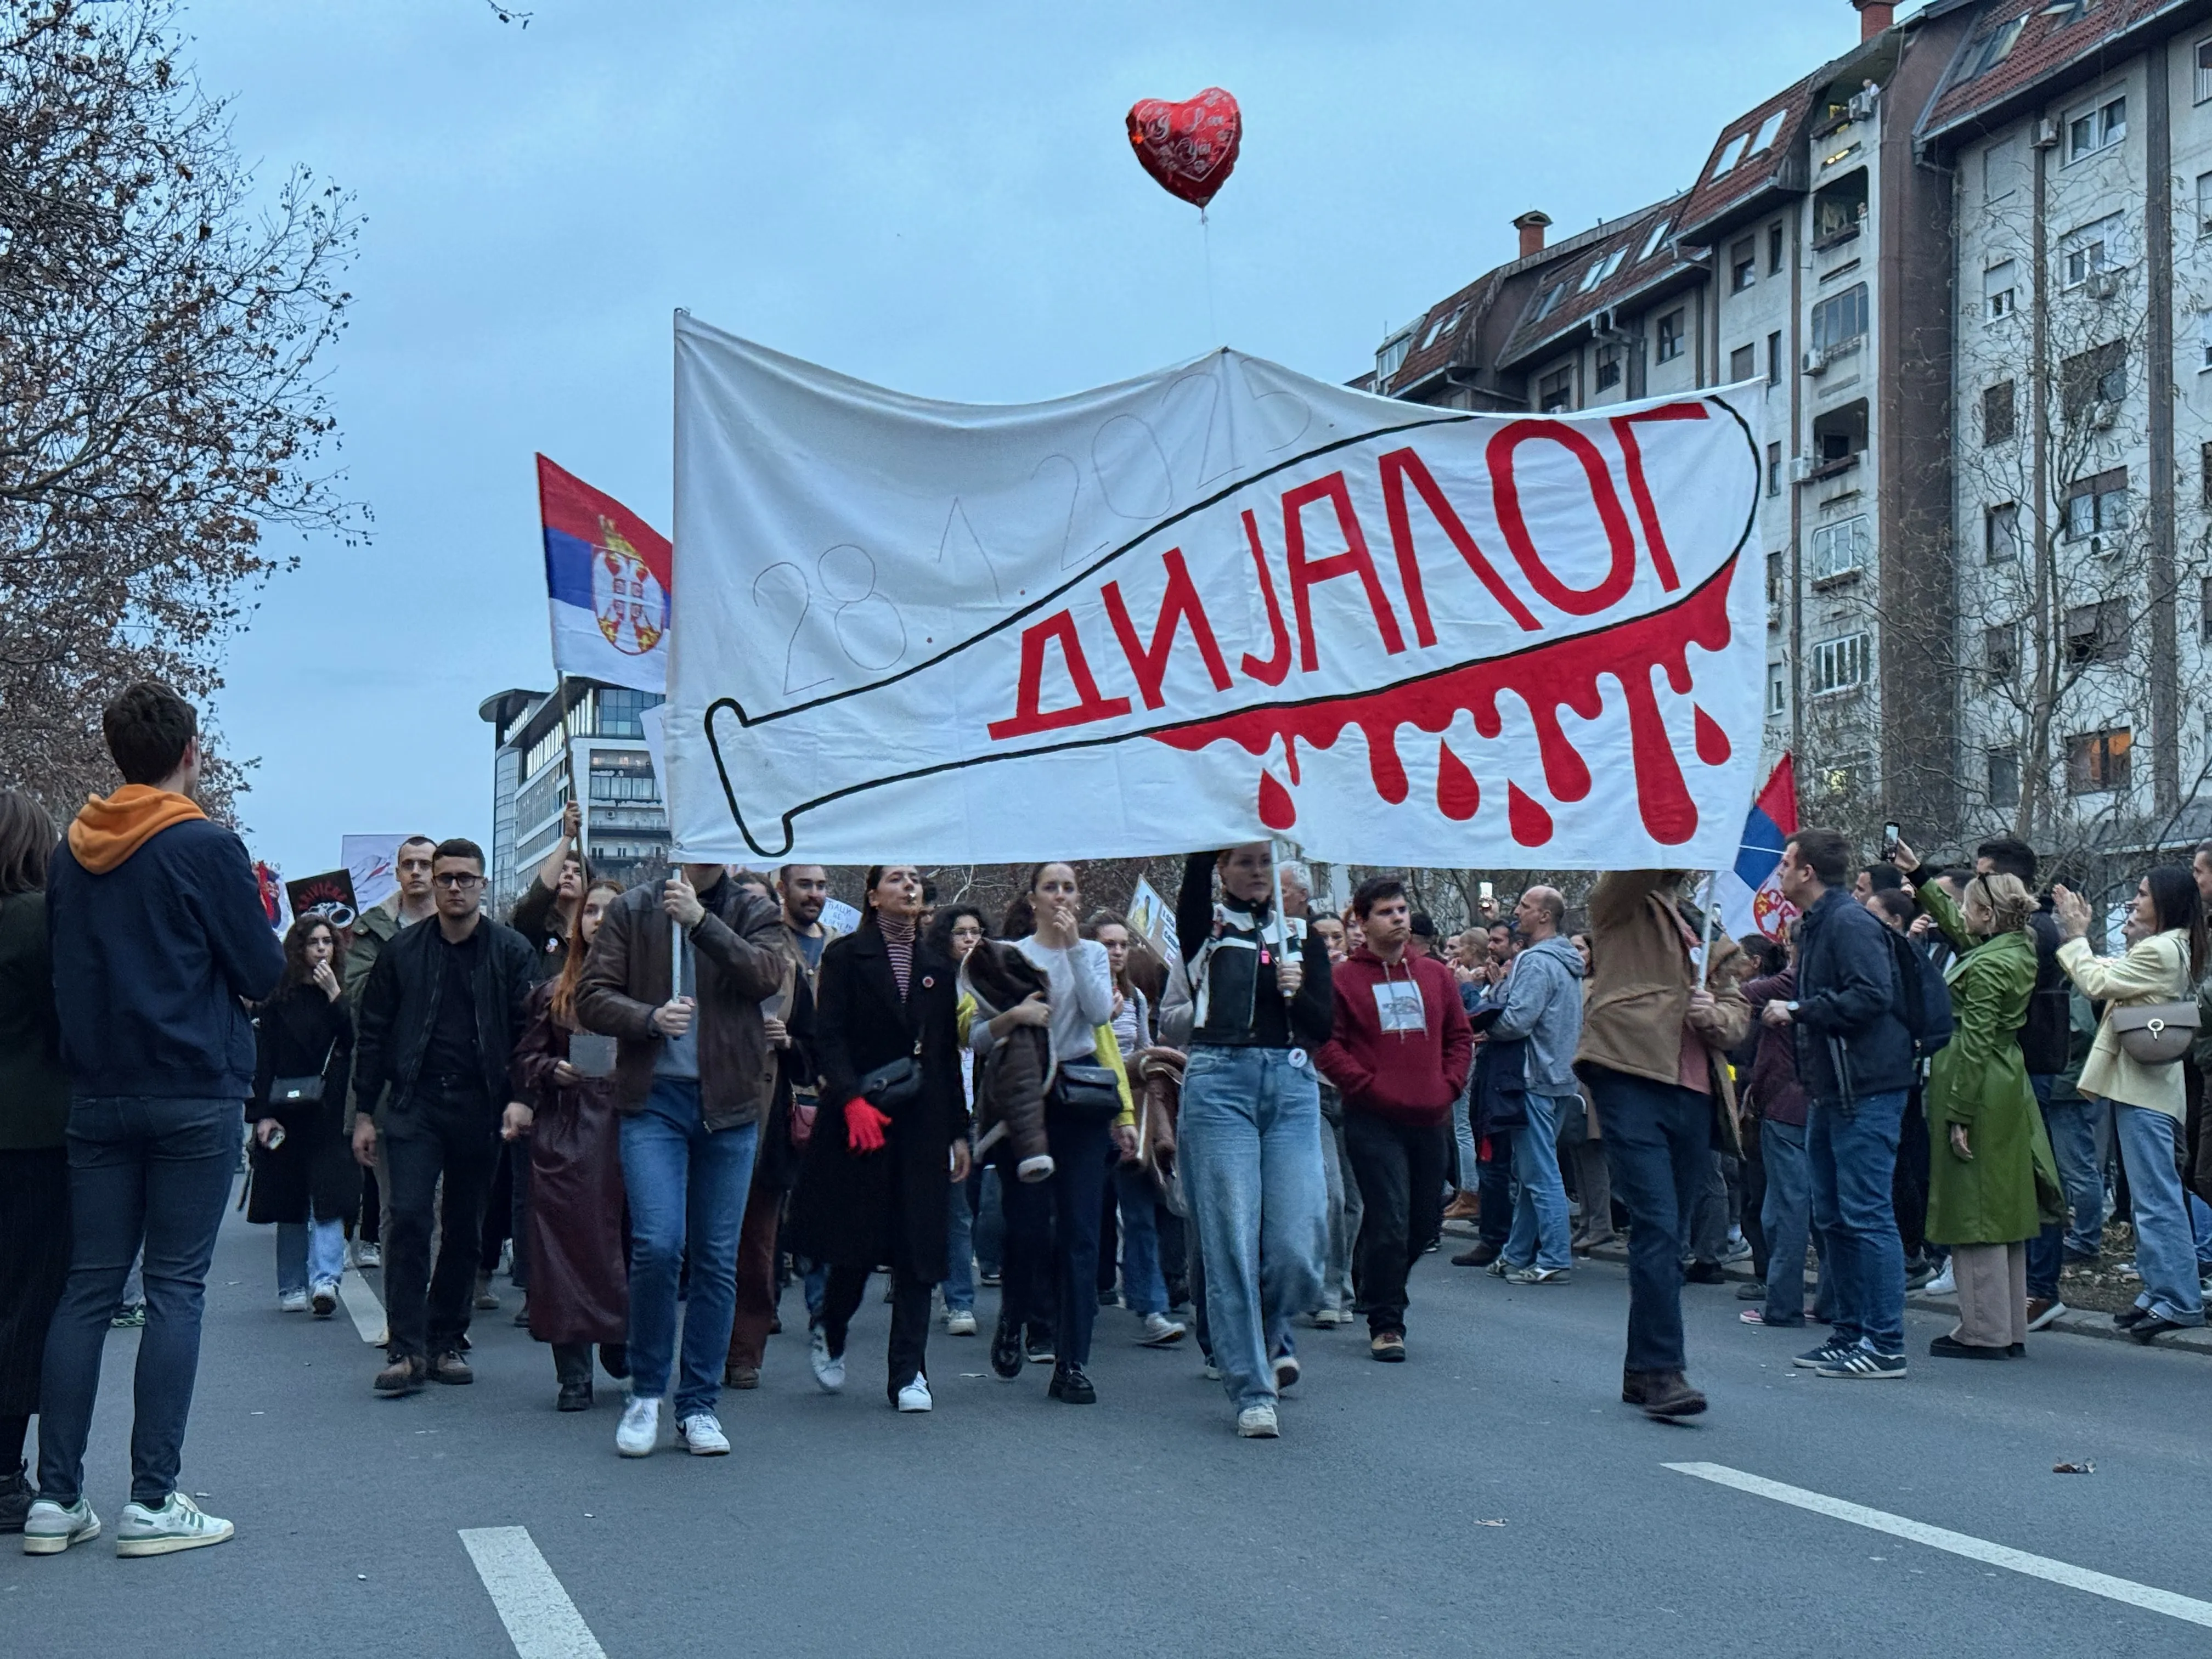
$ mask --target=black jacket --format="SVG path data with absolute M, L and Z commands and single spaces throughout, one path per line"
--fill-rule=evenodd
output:
M 1812 1100 L 1826 1104 L 1846 1103 L 1871 1095 L 1909 1089 L 1916 1079 L 1915 1045 L 1901 1015 L 1901 993 L 1889 932 L 1885 924 L 1843 889 L 1831 889 L 1803 915 L 1796 974 L 1797 1073 Z
M 1177 942 L 1193 976 L 1197 1017 L 1191 1045 L 1248 1046 L 1319 1050 L 1330 1038 L 1334 1012 L 1331 965 L 1325 940 L 1298 921 L 1288 924 L 1294 935 L 1301 935 L 1302 981 L 1297 994 L 1286 1002 L 1279 990 L 1271 941 L 1277 935 L 1271 902 L 1249 908 L 1215 905 L 1212 885 L 1216 854 L 1189 854 L 1178 898 L 1176 918 Z
M 2037 946 L 2038 972 L 2025 1023 L 2016 1036 L 2028 1074 L 2055 1076 L 2069 1069 L 2071 1043 L 2070 1017 L 2070 981 L 2057 959 L 2059 940 L 2057 927 L 2046 895 L 2038 913 L 2031 918 L 2030 926 Z
M 247 1121 L 272 1116 L 284 1127 L 285 1139 L 274 1152 L 251 1141 L 252 1175 L 247 1220 L 253 1223 L 306 1222 L 312 1198 L 314 1213 L 322 1218 L 350 1218 L 360 1201 L 361 1172 L 345 1134 L 344 1118 L 354 1040 L 352 1016 L 344 999 L 334 1002 L 310 981 L 289 987 L 255 1012 L 258 1059 L 253 1098 L 245 1107 Z M 325 1079 L 321 1100 L 300 1105 L 270 1104 L 273 1080 L 319 1074 Z
M 889 1264 L 909 1279 L 934 1284 L 945 1279 L 948 1264 L 946 1216 L 951 1144 L 966 1133 L 969 1121 L 961 1082 L 956 1024 L 957 970 L 951 962 L 917 939 L 905 999 L 901 999 L 884 939 L 871 919 L 855 933 L 830 941 L 823 956 L 815 1012 L 815 1050 L 823 1080 L 820 1104 L 790 1210 L 793 1248 L 820 1261 L 863 1267 Z M 918 1059 L 923 1084 L 918 1098 L 893 1110 L 883 1150 L 855 1154 L 849 1146 L 845 1112 L 865 1074 L 907 1055 Z
M 416 1083 L 431 1037 L 442 990 L 445 953 L 441 927 L 434 917 L 395 934 L 380 950 L 360 1000 L 355 1054 L 355 1095 L 364 1106 L 379 1102 L 379 1109 L 404 1109 Z M 520 934 L 486 917 L 477 925 L 483 937 L 473 981 L 479 1053 L 487 1095 L 495 1106 L 510 1099 L 509 1073 L 514 1049 L 529 1023 L 528 1002 L 537 981 L 535 953 Z

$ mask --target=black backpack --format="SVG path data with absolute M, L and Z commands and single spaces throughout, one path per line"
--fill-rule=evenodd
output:
M 1926 1060 L 1946 1045 L 1955 1031 L 1948 987 L 1935 966 L 1909 937 L 1885 926 L 1882 931 L 1887 939 L 1895 964 L 1899 990 L 1899 1017 L 1912 1038 L 1916 1059 Z

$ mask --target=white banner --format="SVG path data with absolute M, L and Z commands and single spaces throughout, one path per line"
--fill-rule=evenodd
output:
M 1227 350 L 1124 384 L 1031 406 L 957 406 L 880 390 L 678 317 L 676 325 L 676 605 L 667 739 L 672 823 L 690 860 L 976 862 L 1158 854 L 1282 834 L 1319 859 L 1371 864 L 1710 867 L 1733 860 L 1758 761 L 1765 648 L 1761 557 L 1750 536 L 1760 482 L 1759 389 L 1738 388 L 1560 416 L 1476 415 L 1352 392 Z
M 397 891 L 396 853 L 405 836 L 395 834 L 342 836 L 341 860 L 350 873 L 357 908 L 363 911 L 381 902 Z

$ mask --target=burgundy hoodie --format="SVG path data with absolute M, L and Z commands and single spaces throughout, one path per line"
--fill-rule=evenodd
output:
M 1473 1033 L 1455 978 L 1443 963 L 1408 950 L 1398 963 L 1388 964 L 1364 946 L 1339 965 L 1333 975 L 1334 1023 L 1332 1037 L 1316 1057 L 1319 1069 L 1341 1092 L 1348 1109 L 1407 1125 L 1425 1127 L 1443 1122 L 1468 1077 L 1474 1047 Z M 1384 1009 L 1391 1010 L 1390 1030 L 1385 1027 Z

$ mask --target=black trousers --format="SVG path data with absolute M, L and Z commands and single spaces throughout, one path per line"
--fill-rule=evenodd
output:
M 1001 1312 L 1029 1330 L 1048 1323 L 1054 1330 L 1056 1358 L 1061 1364 L 1087 1365 L 1097 1307 L 1101 1225 L 1108 1176 L 1115 1155 L 1109 1121 L 1082 1120 L 1055 1111 L 1048 1119 L 1048 1143 L 1055 1166 L 1047 1182 L 1020 1182 L 1011 1148 L 1003 1139 L 995 1149 L 1006 1224 L 1001 1290 Z
M 887 1395 L 895 1404 L 898 1390 L 919 1374 L 926 1376 L 926 1346 L 928 1334 L 933 1285 L 892 1273 L 892 1316 L 888 1346 Z M 850 1321 L 863 1300 L 871 1275 L 868 1268 L 834 1263 L 828 1271 L 820 1322 L 830 1354 L 841 1357 L 845 1352 Z
M 1476 1224 L 1480 1240 L 1502 1250 L 1510 1236 L 1514 1205 L 1512 1139 L 1509 1131 L 1478 1139 L 1478 1165 L 1477 1188 L 1481 1210 Z
M 1930 1145 L 1920 1088 L 1916 1086 L 1908 1092 L 1905 1109 L 1901 1121 L 1899 1149 L 1893 1172 L 1893 1206 L 1904 1253 L 1908 1260 L 1924 1255 L 1926 1221 L 1930 1180 Z
M 498 1154 L 497 1114 L 488 1096 L 479 1091 L 472 1095 L 418 1092 L 397 1109 L 387 1109 L 381 1130 L 389 1183 L 390 1215 L 383 1242 L 383 1285 L 392 1356 L 423 1358 L 456 1346 L 470 1324 L 485 1204 Z M 434 1206 L 441 1239 L 434 1269 L 429 1259 Z
M 1409 1271 L 1440 1230 L 1444 1177 L 1454 1150 L 1449 1122 L 1413 1127 L 1353 1109 L 1345 1116 L 1346 1147 L 1358 1182 L 1364 1208 L 1354 1249 L 1358 1298 L 1372 1333 L 1404 1332 Z

